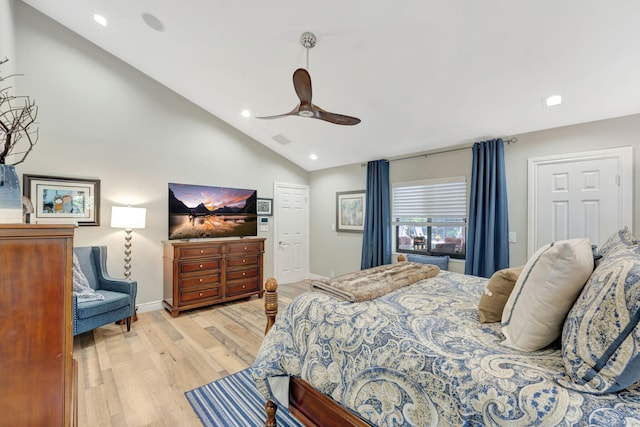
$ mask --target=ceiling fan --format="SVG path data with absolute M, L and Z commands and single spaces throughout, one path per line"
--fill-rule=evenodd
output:
M 288 113 L 271 116 L 255 117 L 261 119 L 272 119 L 290 116 L 297 116 L 322 120 L 332 123 L 342 125 L 355 125 L 361 122 L 359 118 L 329 112 L 322 109 L 312 103 L 312 94 L 311 79 L 308 71 L 303 68 L 298 68 L 293 75 L 293 85 L 300 102 L 298 106 Z M 314 34 L 310 32 L 304 32 L 300 40 L 301 44 L 307 49 L 307 69 L 308 65 L 309 49 L 315 46 L 316 42 L 316 38 Z

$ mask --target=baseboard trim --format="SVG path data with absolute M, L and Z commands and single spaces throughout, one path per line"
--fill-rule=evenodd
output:
M 145 312 L 159 310 L 163 309 L 162 302 L 160 301 L 155 301 L 157 302 L 152 302 L 140 304 L 137 304 L 138 313 L 139 312 Z

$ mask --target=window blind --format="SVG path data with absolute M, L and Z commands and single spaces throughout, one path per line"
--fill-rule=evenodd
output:
M 450 178 L 417 182 L 393 184 L 393 217 L 397 223 L 408 221 L 414 223 L 418 220 L 427 221 L 428 218 L 444 220 L 449 219 L 467 219 L 466 181 L 465 177 Z

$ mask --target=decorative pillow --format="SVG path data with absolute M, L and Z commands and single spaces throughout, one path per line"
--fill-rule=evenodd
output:
M 627 227 L 626 227 L 611 235 L 607 240 L 602 246 L 598 253 L 604 257 L 615 252 L 620 249 L 625 249 L 632 248 L 637 245 L 637 242 Z
M 484 292 L 480 299 L 479 304 L 478 312 L 481 323 L 491 323 L 501 321 L 502 315 L 505 305 L 524 266 L 509 268 L 500 270 L 494 273 L 487 284 Z
M 568 376 L 557 376 L 557 381 L 563 386 L 590 393 L 610 393 L 624 389 L 640 381 L 640 330 L 639 326 L 640 314 L 640 255 L 635 249 L 617 250 L 603 259 L 592 275 L 568 316 L 565 322 L 562 335 L 562 350 L 565 369 Z
M 560 337 L 564 320 L 588 279 L 593 269 L 594 262 L 590 243 L 588 239 L 573 239 L 553 242 L 539 249 L 526 264 L 515 285 L 514 289 L 508 299 L 502 314 L 502 332 L 506 338 L 503 345 L 522 351 L 534 351 L 544 348 Z
M 442 270 L 448 270 L 448 266 L 450 257 L 448 256 L 433 256 L 413 254 L 407 254 L 407 261 L 425 264 L 430 264 L 438 266 Z

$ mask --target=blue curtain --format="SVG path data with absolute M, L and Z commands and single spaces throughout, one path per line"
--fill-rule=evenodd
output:
M 488 278 L 496 271 L 509 266 L 508 219 L 506 180 L 504 162 L 504 149 L 502 139 L 496 139 L 473 144 L 473 161 L 470 193 L 469 222 L 467 232 L 467 239 L 465 273 Z
M 385 160 L 369 161 L 367 167 L 366 202 L 362 250 L 361 269 L 364 269 L 391 263 L 391 226 L 389 176 L 389 162 Z

